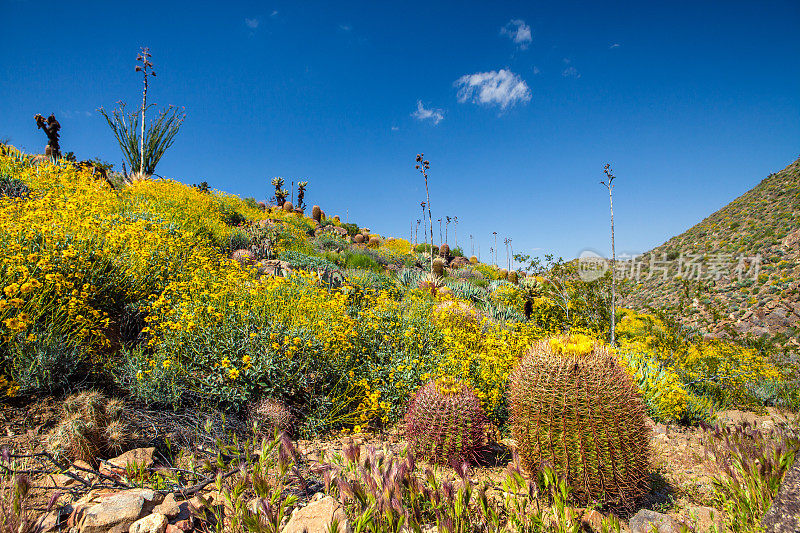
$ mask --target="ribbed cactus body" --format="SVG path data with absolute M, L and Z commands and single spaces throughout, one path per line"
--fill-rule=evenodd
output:
M 507 278 L 509 282 L 516 283 L 518 282 L 518 275 L 516 271 L 515 271 L 508 272 Z
M 312 219 L 318 222 L 322 221 L 321 220 L 322 212 L 319 206 L 315 204 L 312 208 Z
M 499 272 L 499 278 L 502 279 L 507 279 L 508 277 L 508 271 L 505 269 L 500 269 Z
M 284 202 L 282 207 L 284 211 L 288 213 L 292 213 L 294 211 L 294 207 L 292 203 L 287 201 L 288 202 Z
M 486 416 L 475 393 L 469 385 L 451 378 L 439 378 L 428 383 L 419 390 L 410 403 L 405 419 L 405 431 L 409 446 L 416 456 L 437 464 L 451 465 L 456 462 L 473 461 L 484 443 L 486 432 Z
M 358 244 L 363 244 L 365 240 L 365 239 L 364 235 L 359 233 L 360 234 L 356 234 L 354 238 L 354 242 Z
M 583 344 L 569 341 L 563 343 L 543 341 L 528 352 L 510 375 L 509 398 L 512 431 L 524 467 L 530 472 L 538 471 L 545 464 L 551 465 L 559 476 L 573 488 L 573 496 L 582 503 L 596 502 L 619 507 L 629 507 L 648 490 L 649 474 L 649 438 L 641 396 L 628 374 L 605 347 L 598 344 L 574 351 Z
M 444 258 L 448 257 L 448 256 L 450 252 L 449 245 L 445 243 L 444 243 L 440 245 L 439 250 L 439 256 Z
M 476 264 L 478 263 L 478 259 L 477 256 L 473 255 L 472 255 L 469 260 L 471 264 Z
M 436 276 L 441 277 L 444 275 L 444 261 L 440 258 L 435 258 L 432 265 L 433 269 L 433 272 Z

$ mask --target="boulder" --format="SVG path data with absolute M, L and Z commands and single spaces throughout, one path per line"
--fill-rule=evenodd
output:
M 647 509 L 641 509 L 629 520 L 629 527 L 632 533 L 680 533 L 681 529 L 681 524 L 672 518 L 666 515 Z
M 323 498 L 313 501 L 306 506 L 298 509 L 293 512 L 290 519 L 282 533 L 328 533 L 331 521 L 335 518 L 339 521 L 338 533 L 351 533 L 351 528 L 343 509 L 340 503 L 330 496 L 325 496 Z
M 131 525 L 128 530 L 129 533 L 165 533 L 169 521 L 165 515 L 158 513 L 154 513 L 138 520 Z
M 78 526 L 78 532 L 83 533 L 105 533 L 111 531 L 127 531 L 132 524 L 144 516 L 148 515 L 153 508 L 162 501 L 162 497 L 157 493 L 148 489 L 133 489 L 111 494 L 102 498 L 99 502 L 85 510 Z
M 132 467 L 135 465 L 141 468 L 148 468 L 152 466 L 154 461 L 155 447 L 149 447 L 147 448 L 138 448 L 130 450 L 117 457 L 107 460 L 106 462 L 113 467 L 124 469 L 130 466 Z

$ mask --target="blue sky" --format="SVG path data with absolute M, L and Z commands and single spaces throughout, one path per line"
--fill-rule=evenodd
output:
M 120 165 L 121 153 L 97 109 L 124 99 L 133 108 L 141 99 L 141 81 L 134 69 L 139 46 L 150 46 L 157 74 L 149 94 L 149 102 L 186 106 L 187 121 L 156 172 L 189 183 L 206 180 L 215 188 L 260 199 L 269 196 L 271 177 L 309 181 L 307 201 L 382 234 L 407 237 L 425 196 L 424 184 L 413 163 L 420 151 L 431 161 L 431 200 L 434 217 L 458 216 L 458 241 L 469 254 L 471 233 L 487 260 L 494 233 L 511 239 L 515 251 L 552 252 L 570 259 L 587 247 L 609 253 L 608 193 L 599 183 L 604 163 L 611 162 L 617 178 L 614 198 L 618 251 L 643 252 L 678 234 L 800 156 L 800 2 L 783 2 L 280 2 L 64 2 L 0 0 L 0 136 L 29 151 L 43 151 L 45 137 L 35 126 L 32 115 L 55 113 L 62 125 L 62 147 L 82 159 L 96 156 Z

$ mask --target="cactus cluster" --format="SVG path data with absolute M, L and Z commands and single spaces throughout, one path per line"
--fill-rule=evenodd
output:
M 578 345 L 567 338 L 541 342 L 530 349 L 511 374 L 509 389 L 509 405 L 512 433 L 517 442 L 522 465 L 530 472 L 536 472 L 545 464 L 551 465 L 559 477 L 572 487 L 574 498 L 583 503 L 595 502 L 626 509 L 648 491 L 649 437 L 645 419 L 645 410 L 640 394 L 629 376 L 606 347 L 596 342 L 587 349 L 562 351 L 553 347 Z
M 48 439 L 48 446 L 55 455 L 68 457 L 72 460 L 82 460 L 95 465 L 99 457 L 108 457 L 122 453 L 136 438 L 135 432 L 125 420 L 124 413 L 125 409 L 123 401 L 118 399 L 109 399 L 97 391 L 87 391 L 69 397 L 63 402 L 61 420 Z
M 435 258 L 432 263 L 433 274 L 441 278 L 444 274 L 444 269 L 445 265 L 444 261 L 440 258 Z
M 422 387 L 411 400 L 405 419 L 405 431 L 410 449 L 415 455 L 432 463 L 450 465 L 467 461 L 474 461 L 485 442 L 487 418 L 474 391 L 468 384 L 449 377 L 444 377 L 431 381 Z
M 317 222 L 321 222 L 322 212 L 319 206 L 315 204 L 312 208 L 312 219 Z
M 258 424 L 260 430 L 265 437 L 271 438 L 276 431 L 286 433 L 290 436 L 294 436 L 297 423 L 297 419 L 290 409 L 286 405 L 279 401 L 269 398 L 265 398 L 258 403 L 254 408 L 251 416 L 252 420 Z

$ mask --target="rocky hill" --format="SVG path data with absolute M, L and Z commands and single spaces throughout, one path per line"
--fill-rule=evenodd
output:
M 635 308 L 661 308 L 674 313 L 683 324 L 717 336 L 771 336 L 783 344 L 800 348 L 800 175 L 800 158 L 781 171 L 770 175 L 752 189 L 688 230 L 638 258 L 621 262 L 617 274 L 629 280 L 629 293 L 625 296 L 624 303 Z

